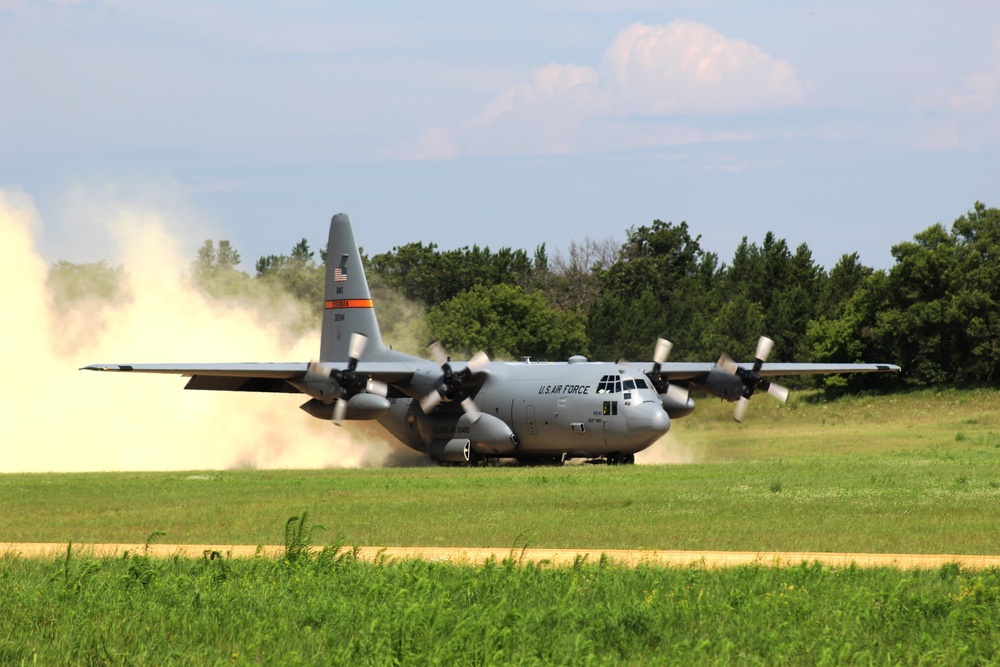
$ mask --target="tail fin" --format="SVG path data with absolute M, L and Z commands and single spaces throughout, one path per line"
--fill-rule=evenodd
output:
M 376 360 L 388 356 L 382 340 L 362 262 L 349 217 L 341 212 L 332 218 L 330 227 L 326 263 L 325 298 L 321 340 L 320 361 L 346 361 L 349 357 L 349 347 L 352 334 L 357 333 L 367 336 L 368 340 L 363 357 L 369 360 Z

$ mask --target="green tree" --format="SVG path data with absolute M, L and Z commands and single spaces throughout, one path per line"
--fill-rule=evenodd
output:
M 217 248 L 212 240 L 206 240 L 197 252 L 197 258 L 192 266 L 192 275 L 195 285 L 207 293 L 215 297 L 244 297 L 253 289 L 248 275 L 237 268 L 241 261 L 241 256 L 228 240 L 220 240 Z
M 849 254 L 844 254 L 827 275 L 826 280 L 822 281 L 822 288 L 819 295 L 817 313 L 829 317 L 835 317 L 850 299 L 865 279 L 873 273 L 873 269 L 862 264 L 857 252 Z
M 61 260 L 51 266 L 46 280 L 55 305 L 62 307 L 89 298 L 105 301 L 111 301 L 120 297 L 123 287 L 124 271 L 122 266 L 111 267 L 103 260 L 93 263 L 73 263 Z
M 825 279 L 822 269 L 814 263 L 811 251 L 806 244 L 799 245 L 793 255 L 786 241 L 768 232 L 760 246 L 744 237 L 736 250 L 731 264 L 723 269 L 715 286 L 716 311 L 706 328 L 706 343 L 723 342 L 735 346 L 728 349 L 704 349 L 705 353 L 711 355 L 725 352 L 740 358 L 751 358 L 759 335 L 766 335 L 775 340 L 776 345 L 769 361 L 789 361 L 801 359 L 808 353 L 807 329 L 816 312 L 816 302 Z M 737 324 L 738 313 L 733 309 L 737 304 L 746 309 L 746 323 Z M 742 341 L 734 339 L 735 335 L 747 336 Z M 750 330 L 751 325 L 759 328 L 756 332 Z
M 888 361 L 901 364 L 905 383 L 918 386 L 944 382 L 995 382 L 1000 358 L 1000 211 L 976 201 L 974 209 L 956 220 L 950 231 L 938 223 L 914 235 L 913 240 L 894 245 L 892 253 L 897 263 L 886 273 L 874 272 L 863 277 L 853 295 L 841 303 L 832 316 L 820 318 L 810 329 L 809 338 L 818 360 L 855 361 Z M 849 283 L 868 271 L 847 264 L 842 275 Z M 859 386 L 861 381 L 850 378 L 846 386 Z
M 304 238 L 292 248 L 290 255 L 270 255 L 259 258 L 256 264 L 257 279 L 271 288 L 296 299 L 307 306 L 316 318 L 322 314 L 325 284 L 325 266 L 314 261 L 314 253 L 310 248 L 308 241 Z
M 505 247 L 494 253 L 487 247 L 476 246 L 447 251 L 439 251 L 436 245 L 417 242 L 394 248 L 391 252 L 376 255 L 369 260 L 368 274 L 373 284 L 389 288 L 399 292 L 407 298 L 421 302 L 430 307 L 442 303 L 475 286 L 490 286 L 504 284 L 531 288 L 536 265 L 526 252 Z M 541 268 L 548 262 L 542 247 L 535 258 Z
M 892 252 L 897 262 L 889 274 L 889 307 L 881 314 L 877 333 L 882 341 L 896 351 L 906 368 L 908 381 L 917 384 L 948 382 L 993 381 L 1000 362 L 1000 211 L 976 201 L 974 209 L 956 220 L 949 233 L 941 224 L 934 225 L 914 236 L 914 240 L 893 246 Z
M 871 271 L 865 275 L 847 297 L 840 301 L 836 308 L 825 311 L 808 325 L 807 336 L 811 360 L 820 363 L 861 363 L 898 362 L 898 357 L 892 349 L 882 344 L 876 334 L 881 313 L 887 308 L 889 296 L 888 275 L 883 271 Z M 831 391 L 856 390 L 866 388 L 888 386 L 898 381 L 896 377 L 880 375 L 832 375 L 818 378 L 817 384 Z
M 601 294 L 592 304 L 589 311 L 588 334 L 592 351 L 600 358 L 648 358 L 658 336 L 666 336 L 674 342 L 675 358 L 683 358 L 698 349 L 698 342 L 703 332 L 709 292 L 717 274 L 717 256 L 700 249 L 700 237 L 691 236 L 687 223 L 674 224 L 655 219 L 652 225 L 629 229 L 618 261 L 607 267 L 598 267 L 595 271 Z
M 526 356 L 543 360 L 564 360 L 575 354 L 587 354 L 584 320 L 580 314 L 572 311 L 561 311 L 551 308 L 541 293 L 525 291 L 508 283 L 489 286 L 478 285 L 429 310 L 426 319 L 431 335 L 442 343 L 448 351 L 471 353 L 481 349 L 494 358 L 514 359 Z

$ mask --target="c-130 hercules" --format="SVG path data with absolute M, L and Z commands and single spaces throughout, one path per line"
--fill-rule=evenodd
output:
M 695 411 L 688 389 L 694 388 L 737 404 L 734 418 L 741 420 L 750 397 L 759 389 L 784 402 L 788 390 L 766 379 L 770 376 L 900 371 L 898 366 L 887 364 L 764 364 L 773 343 L 762 336 L 753 363 L 737 363 L 725 357 L 714 363 L 665 363 L 671 344 L 662 338 L 656 343 L 652 363 L 590 362 L 580 355 L 559 363 L 494 362 L 481 352 L 467 362 L 451 362 L 437 343 L 429 348 L 434 362 L 395 351 L 384 346 L 351 222 L 346 214 L 337 214 L 331 220 L 326 267 L 325 300 L 319 361 L 304 363 L 158 364 L 96 364 L 85 367 L 90 370 L 175 374 L 190 377 L 185 389 L 235 391 L 304 393 L 311 398 L 300 407 L 313 417 L 334 421 L 375 419 L 401 442 L 442 464 L 473 465 L 485 460 L 511 458 L 526 462 L 556 463 L 579 458 L 611 464 L 633 463 L 636 452 L 644 450 L 669 431 L 671 421 Z

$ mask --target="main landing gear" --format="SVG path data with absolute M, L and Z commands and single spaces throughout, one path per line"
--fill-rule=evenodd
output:
M 627 454 L 620 452 L 611 452 L 604 456 L 606 465 L 630 465 L 635 463 L 635 458 L 634 454 Z

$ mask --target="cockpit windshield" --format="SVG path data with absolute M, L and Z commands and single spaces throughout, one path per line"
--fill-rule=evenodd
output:
M 605 394 L 618 393 L 622 391 L 622 384 L 620 376 L 616 375 L 606 375 L 602 377 L 597 389 L 597 394 Z
M 606 394 L 619 393 L 623 390 L 628 391 L 639 389 L 648 389 L 649 387 L 645 379 L 639 378 L 623 378 L 618 375 L 606 375 L 602 377 L 597 389 L 597 394 Z

